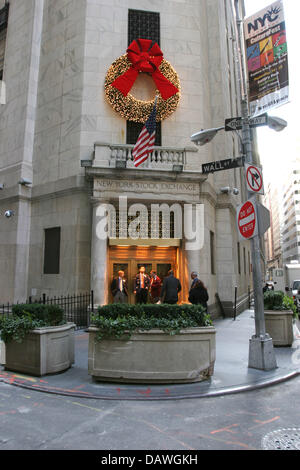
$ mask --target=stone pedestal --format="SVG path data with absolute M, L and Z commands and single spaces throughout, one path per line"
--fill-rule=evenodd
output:
M 267 335 L 263 338 L 254 336 L 250 339 L 249 346 L 249 356 L 248 367 L 267 371 L 277 368 L 277 364 L 273 346 L 272 339 Z

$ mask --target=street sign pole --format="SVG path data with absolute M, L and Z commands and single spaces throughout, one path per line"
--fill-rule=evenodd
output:
M 260 231 L 258 228 L 258 234 L 251 239 L 251 249 L 253 272 L 254 305 L 255 313 L 255 335 L 250 339 L 249 346 L 248 366 L 254 368 L 264 370 L 271 370 L 277 367 L 275 354 L 273 346 L 272 340 L 266 332 L 265 326 L 264 309 L 264 300 L 262 287 L 262 273 L 261 266 L 260 243 Z M 246 98 L 242 100 L 242 142 L 244 147 L 245 157 L 245 162 L 249 164 L 253 164 L 252 147 L 252 139 L 248 115 L 248 103 Z M 248 191 L 248 199 L 254 195 Z

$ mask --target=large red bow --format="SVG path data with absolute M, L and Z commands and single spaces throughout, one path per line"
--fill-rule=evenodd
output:
M 159 67 L 163 59 L 163 53 L 156 42 L 149 51 L 152 41 L 147 39 L 139 39 L 133 41 L 129 46 L 127 50 L 127 56 L 132 65 L 128 70 L 114 81 L 111 85 L 116 88 L 125 96 L 127 96 L 137 77 L 139 72 L 145 72 L 150 73 L 163 99 L 165 100 L 176 94 L 179 90 L 160 72 Z

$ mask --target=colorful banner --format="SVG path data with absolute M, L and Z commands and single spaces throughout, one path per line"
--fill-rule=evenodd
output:
M 249 106 L 250 116 L 256 116 L 288 102 L 289 96 L 288 63 L 285 20 L 282 0 L 273 3 L 259 12 L 244 20 L 245 45 L 246 49 L 249 86 Z

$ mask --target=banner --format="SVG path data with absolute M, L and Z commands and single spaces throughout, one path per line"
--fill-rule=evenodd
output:
M 244 31 L 245 37 L 249 86 L 249 106 L 250 116 L 256 116 L 288 102 L 289 96 L 288 65 L 288 59 L 285 22 L 283 4 L 281 0 L 273 3 L 259 12 L 244 20 Z

